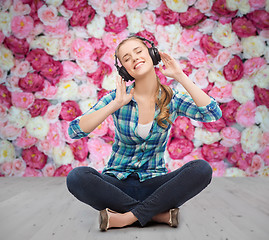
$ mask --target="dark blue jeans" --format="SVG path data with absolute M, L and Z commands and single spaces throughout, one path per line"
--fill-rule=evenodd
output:
M 187 163 L 175 171 L 140 182 L 137 174 L 133 173 L 124 180 L 119 180 L 115 177 L 100 173 L 91 167 L 78 167 L 73 169 L 67 176 L 67 188 L 77 199 L 89 205 L 95 209 L 100 211 L 106 208 L 122 213 L 130 211 L 135 215 L 142 226 L 144 226 L 157 214 L 167 211 L 172 208 L 178 207 L 199 193 L 211 182 L 212 176 L 212 167 L 204 160 L 194 160 Z

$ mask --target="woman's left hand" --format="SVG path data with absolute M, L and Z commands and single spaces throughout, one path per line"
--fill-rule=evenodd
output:
M 176 78 L 183 72 L 179 64 L 175 59 L 168 54 L 163 52 L 161 52 L 159 51 L 161 58 L 161 59 L 164 64 L 166 69 L 164 69 L 159 63 L 159 69 L 164 76 L 170 77 L 175 79 Z

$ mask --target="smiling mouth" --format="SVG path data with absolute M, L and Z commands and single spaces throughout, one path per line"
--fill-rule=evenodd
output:
M 135 65 L 134 69 L 137 69 L 138 68 L 146 62 L 139 62 L 139 63 Z

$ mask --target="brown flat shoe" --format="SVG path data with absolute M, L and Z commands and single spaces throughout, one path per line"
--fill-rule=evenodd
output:
M 102 231 L 107 231 L 107 230 L 109 226 L 109 219 L 108 210 L 109 212 L 108 208 L 105 209 L 100 211 L 99 220 L 99 229 Z
M 179 223 L 179 215 L 178 217 L 179 213 L 179 208 L 173 208 L 175 209 L 170 209 L 169 212 L 170 215 L 169 224 L 171 227 L 177 227 Z

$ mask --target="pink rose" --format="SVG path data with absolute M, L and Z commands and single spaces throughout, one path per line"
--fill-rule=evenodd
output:
M 250 176 L 256 176 L 259 170 L 264 167 L 264 162 L 261 156 L 260 156 L 256 154 L 257 155 L 254 155 L 252 159 L 251 164 L 246 170 L 246 171 L 249 177 Z
M 262 137 L 259 142 L 261 146 L 261 149 L 263 149 L 267 147 L 268 145 L 269 147 L 269 131 L 265 132 L 263 132 L 262 135 Z M 268 160 L 269 162 L 269 157 Z
M 237 129 L 233 127 L 224 127 L 220 132 L 220 136 L 221 134 L 222 139 L 220 143 L 224 146 L 227 147 L 231 147 L 239 143 L 240 143 L 241 136 L 241 132 Z
M 13 165 L 12 162 L 5 162 L 1 164 L 0 167 L 0 172 L 6 176 L 11 176 L 13 175 L 13 171 L 12 166 Z
M 29 167 L 26 167 L 25 171 L 23 175 L 23 177 L 42 177 L 43 175 L 41 171 L 40 170 Z
M 41 92 L 37 92 L 35 93 L 36 97 L 40 98 L 53 99 L 55 96 L 57 92 L 57 87 L 52 85 L 49 81 L 45 80 L 44 83 L 44 87 L 42 91 Z
M 1 84 L 0 85 L 0 103 L 7 107 L 8 108 L 10 108 L 12 106 L 11 99 L 11 94 L 9 90 L 7 89 L 5 85 Z
M 205 20 L 199 24 L 199 28 L 198 30 L 204 34 L 208 34 L 212 33 L 212 29 L 214 29 L 216 27 L 217 23 L 217 22 L 211 19 L 207 19 Z
M 55 6 L 51 5 L 48 6 L 44 5 L 38 9 L 38 15 L 39 19 L 43 22 L 44 25 L 54 25 L 59 20 L 58 13 L 58 12 Z
M 144 31 L 141 31 L 135 34 L 138 36 L 143 37 L 153 42 L 156 47 L 158 44 L 158 42 L 153 34 L 153 33 L 150 32 L 146 30 L 142 30 Z M 151 46 L 147 41 L 146 44 L 148 47 L 152 47 Z
M 167 76 L 165 76 L 160 72 L 159 68 L 155 67 L 155 72 L 158 77 L 159 77 L 161 84 L 164 84 L 170 86 L 172 82 L 173 81 L 168 82 L 168 79 L 165 77 Z M 128 84 L 125 85 L 128 86 Z M 129 87 L 131 85 L 130 83 Z M 128 81 L 131 82 L 133 81 Z
M 188 76 L 190 75 L 195 67 L 191 64 L 189 60 L 185 59 L 181 59 L 179 62 L 180 66 L 181 66 L 184 73 Z
M 18 86 L 25 92 L 31 92 L 42 91 L 44 87 L 44 78 L 37 73 L 35 72 L 32 73 L 28 72 L 27 76 L 19 79 Z
M 217 0 L 213 3 L 212 10 L 220 16 L 223 16 L 227 18 L 231 18 L 235 17 L 235 16 L 237 12 L 237 10 L 235 11 L 231 11 L 227 8 L 226 1 L 227 0 Z
M 40 151 L 48 155 L 51 155 L 53 146 L 49 140 L 48 141 L 47 137 L 43 140 L 39 140 L 36 145 Z
M 261 158 L 263 159 L 267 166 L 269 166 L 269 146 L 267 146 L 267 147 L 263 149 L 263 150 L 260 154 Z
M 208 144 L 204 144 L 202 147 L 202 153 L 204 157 L 205 160 L 209 162 L 216 162 L 223 161 L 226 157 L 229 150 L 230 149 L 222 145 L 218 142 L 215 142 L 215 143 L 207 145 Z
M 135 1 L 131 0 L 127 0 L 128 4 L 128 6 L 132 9 L 142 9 L 147 7 L 147 0 L 139 0 Z
M 264 8 L 266 4 L 266 0 L 249 0 L 249 4 L 251 7 L 251 8 L 256 10 L 262 8 Z
M 265 105 L 268 109 L 269 107 L 269 90 L 264 88 L 259 88 L 259 87 L 255 85 L 253 88 L 254 90 L 255 97 L 255 101 L 256 105 Z
M 247 14 L 247 18 L 251 20 L 254 26 L 260 29 L 269 29 L 269 14 L 266 10 L 262 9 L 264 10 L 256 10 Z
M 218 55 L 219 50 L 223 48 L 223 46 L 222 45 L 218 43 L 213 40 L 212 36 L 207 35 L 203 35 L 201 39 L 200 40 L 200 46 L 203 51 L 205 54 L 209 54 L 215 57 Z
M 82 70 L 77 64 L 71 61 L 64 61 L 63 63 L 62 61 L 63 69 L 63 73 L 61 79 L 62 80 L 70 80 L 76 77 L 77 76 L 81 77 L 84 76 L 85 73 Z
M 61 112 L 59 118 L 67 121 L 71 121 L 73 120 L 77 117 L 81 115 L 82 115 L 82 113 L 77 102 L 75 101 L 69 100 L 62 103 L 62 107 Z
M 64 146 L 64 141 L 62 137 L 62 128 L 61 123 L 62 122 L 58 121 L 54 123 L 50 123 L 50 128 L 48 133 L 46 137 L 46 140 L 48 140 L 51 146 L 55 147 L 56 146 L 60 146 L 60 147 Z
M 179 13 L 175 12 L 168 8 L 164 0 L 162 3 L 154 12 L 156 15 L 156 20 L 155 24 L 162 25 L 164 26 L 177 23 L 179 20 Z
M 119 17 L 115 16 L 112 12 L 106 17 L 105 16 L 105 21 L 106 25 L 104 29 L 105 31 L 110 32 L 119 33 L 128 27 L 128 21 L 126 15 L 121 16 L 123 17 Z
M 29 109 L 28 109 L 33 119 L 33 117 L 41 116 L 44 116 L 48 108 L 51 104 L 50 103 L 47 99 L 35 99 L 34 103 L 33 104 Z
M 0 138 L 5 139 L 11 140 L 15 140 L 20 134 L 22 130 L 21 128 L 18 128 L 12 125 L 7 121 L 5 122 L 1 122 L 0 120 Z
M 232 147 L 233 151 L 234 152 L 229 152 L 227 156 L 227 160 L 231 163 L 236 167 L 238 167 L 243 170 L 245 171 L 251 164 L 253 156 L 256 154 L 252 153 L 247 153 L 243 151 L 241 144 L 238 144 Z
M 31 105 L 32 105 L 35 99 L 34 95 L 32 93 L 24 92 L 12 92 L 11 95 L 11 101 L 14 106 L 19 108 L 26 109 Z
M 54 174 L 56 169 L 55 165 L 52 163 L 47 163 L 41 171 L 42 171 L 43 175 L 43 176 L 48 177 L 53 177 Z
M 50 36 L 57 37 L 61 37 L 65 35 L 68 31 L 67 20 L 66 20 L 62 17 L 53 25 L 45 25 L 45 33 Z
M 73 153 L 75 160 L 77 160 L 81 162 L 85 161 L 88 155 L 87 141 L 86 138 L 81 138 L 83 139 L 79 139 L 73 143 L 70 144 L 70 147 Z
M 54 60 L 49 62 L 44 65 L 43 66 L 40 72 L 40 75 L 47 79 L 54 87 L 57 83 L 59 83 L 61 77 L 63 72 L 63 67 L 61 62 L 59 61 L 54 61 Z
M 68 174 L 72 169 L 72 168 L 71 164 L 66 164 L 68 165 L 62 165 L 56 169 L 53 176 L 56 177 L 64 177 L 68 175 Z
M 180 138 L 185 137 L 189 140 L 191 141 L 194 137 L 194 133 L 195 129 L 193 125 L 191 123 L 190 119 L 186 117 L 180 116 L 174 121 L 174 122 L 172 126 L 170 135 L 175 138 Z
M 74 142 L 78 140 L 76 139 L 71 139 L 68 133 L 68 131 L 69 125 L 71 121 L 67 121 L 63 120 L 61 122 L 62 129 L 63 139 L 68 143 L 74 143 Z
M 69 19 L 70 24 L 72 27 L 79 26 L 86 27 L 86 25 L 92 21 L 96 13 L 94 9 L 90 5 L 86 5 L 86 6 L 81 7 L 74 10 L 73 14 L 70 20 Z
M 55 105 L 50 105 L 47 110 L 44 116 L 44 120 L 45 118 L 48 122 L 52 122 L 52 123 L 57 121 L 61 111 L 61 104 L 59 103 Z
M 99 61 L 101 62 L 98 62 L 98 70 L 93 73 L 88 73 L 87 76 L 92 79 L 93 79 L 93 83 L 99 88 L 102 88 L 102 83 L 105 75 L 107 75 L 111 74 L 112 70 L 111 67 L 103 62 Z
M 213 132 L 217 132 L 222 131 L 220 130 L 226 127 L 226 125 L 224 119 L 221 118 L 216 121 L 212 122 L 203 122 L 203 125 L 208 131 Z
M 15 176 L 19 177 L 23 176 L 24 173 L 26 168 L 26 165 L 25 160 L 24 162 L 22 158 L 18 158 L 16 159 L 12 162 L 12 166 L 13 176 Z
M 31 63 L 31 65 L 34 69 L 34 70 L 38 71 L 42 70 L 43 66 L 48 63 L 52 61 L 53 61 L 52 57 L 46 53 L 43 49 L 37 49 L 39 48 L 35 49 L 34 49 L 29 52 L 26 58 L 27 61 Z
M 239 80 L 243 77 L 244 71 L 244 66 L 242 61 L 240 57 L 236 55 L 235 55 L 224 68 L 223 70 L 223 74 L 226 80 L 232 82 Z
M 7 120 L 7 107 L 0 103 L 0 121 L 2 121 L 2 122 Z
M 240 105 L 240 103 L 235 100 L 232 100 L 232 101 L 220 105 L 220 109 L 222 110 L 222 117 L 225 121 L 228 126 L 229 126 L 233 125 L 236 121 L 235 122 L 235 117 L 237 110 Z
M 19 39 L 12 35 L 10 36 L 5 38 L 4 43 L 4 45 L 12 51 L 17 59 L 23 59 L 28 52 L 29 50 L 29 43 L 25 40 L 27 39 Z
M 258 57 L 254 57 L 250 59 L 249 59 L 244 62 L 244 74 L 250 76 L 248 75 L 252 75 L 254 73 L 263 66 L 266 65 L 266 60 L 264 58 Z
M 97 96 L 98 94 L 98 100 L 99 100 L 105 95 L 108 93 L 109 93 L 109 91 L 105 89 L 101 89 L 98 93 Z
M 225 48 L 220 50 L 219 49 L 218 55 L 214 58 L 213 63 L 217 68 L 221 68 L 227 64 L 230 60 L 232 56 L 231 52 Z
M 199 44 L 200 40 L 201 39 L 203 35 L 198 31 L 191 30 L 185 29 L 182 32 L 180 41 L 184 46 L 188 46 L 193 48 L 195 46 Z
M 94 50 L 91 44 L 88 42 L 80 38 L 76 38 L 72 43 L 71 48 L 71 53 L 75 59 L 80 60 L 89 60 L 91 56 L 94 52 Z
M 175 138 L 171 140 L 171 141 L 167 147 L 167 148 L 169 155 L 172 159 L 181 159 L 188 154 L 193 151 L 194 146 L 193 142 L 185 138 L 177 139 L 179 138 Z
M 104 141 L 102 138 L 93 138 L 89 139 L 87 144 L 90 155 L 90 161 L 93 162 L 104 162 L 111 154 L 112 150 L 112 146 Z
M 75 10 L 81 7 L 85 7 L 88 3 L 87 4 L 87 0 L 75 0 L 77 1 L 71 0 L 64 0 L 63 4 L 67 9 L 71 10 Z
M 102 37 L 102 39 L 105 45 L 110 49 L 110 48 L 114 50 L 115 53 L 115 49 L 119 43 L 123 40 L 128 37 L 129 33 L 127 30 L 125 30 L 117 34 L 112 32 L 105 32 Z
M 107 45 L 106 47 L 102 39 L 100 39 L 92 37 L 93 38 L 89 38 L 88 41 L 93 47 L 94 48 L 94 52 L 91 57 L 91 60 L 97 61 L 100 60 L 100 59 L 108 49 Z
M 206 55 L 202 52 L 194 49 L 189 55 L 188 57 L 190 61 L 190 63 L 196 67 L 202 67 L 207 65 L 207 59 Z
M 199 0 L 195 3 L 194 7 L 198 9 L 202 12 L 205 13 L 210 11 L 212 4 L 213 3 L 209 0 Z
M 33 137 L 27 132 L 26 128 L 23 128 L 20 135 L 16 140 L 15 142 L 16 146 L 18 146 L 20 148 L 29 148 L 36 144 L 38 140 L 37 138 Z
M 210 165 L 213 171 L 213 172 L 212 176 L 215 177 L 220 177 L 224 176 L 224 175 L 226 171 L 227 165 L 224 161 L 219 161 L 221 162 L 209 162 Z
M 190 7 L 186 12 L 182 13 L 180 13 L 179 18 L 179 20 L 180 24 L 184 27 L 190 27 L 199 23 L 206 19 L 206 16 L 197 9 L 193 7 Z
M 14 2 L 13 0 L 13 10 L 16 16 L 17 15 L 25 15 L 30 13 L 31 11 L 31 9 L 29 5 L 27 4 L 23 4 L 23 2 L 19 0 L 15 0 Z
M 22 157 L 26 163 L 28 167 L 34 168 L 37 169 L 42 169 L 45 165 L 47 161 L 47 155 L 46 155 L 42 152 L 38 150 L 36 146 L 32 146 L 31 148 L 25 149 L 22 150 Z
M 226 84 L 225 86 L 219 87 L 213 87 L 208 91 L 208 95 L 212 96 L 214 98 L 219 102 L 224 103 L 231 101 L 233 99 L 232 92 L 232 84 Z
M 241 18 L 237 18 L 233 19 L 232 24 L 232 30 L 240 37 L 245 37 L 256 36 L 256 29 L 252 22 L 245 17 L 239 17 Z
M 29 16 L 15 16 L 12 18 L 11 25 L 11 29 L 16 38 L 22 39 L 27 37 L 33 29 L 34 25 L 33 26 L 34 22 L 33 19 Z
M 16 65 L 15 69 L 13 70 L 13 74 L 17 77 L 23 78 L 24 77 L 25 77 L 30 70 L 30 63 L 27 61 L 21 61 L 20 63 Z
M 245 127 L 249 127 L 255 124 L 255 119 L 256 105 L 255 103 L 251 101 L 247 101 L 247 102 L 241 105 L 237 110 L 235 118 L 237 123 L 238 122 L 241 125 Z

